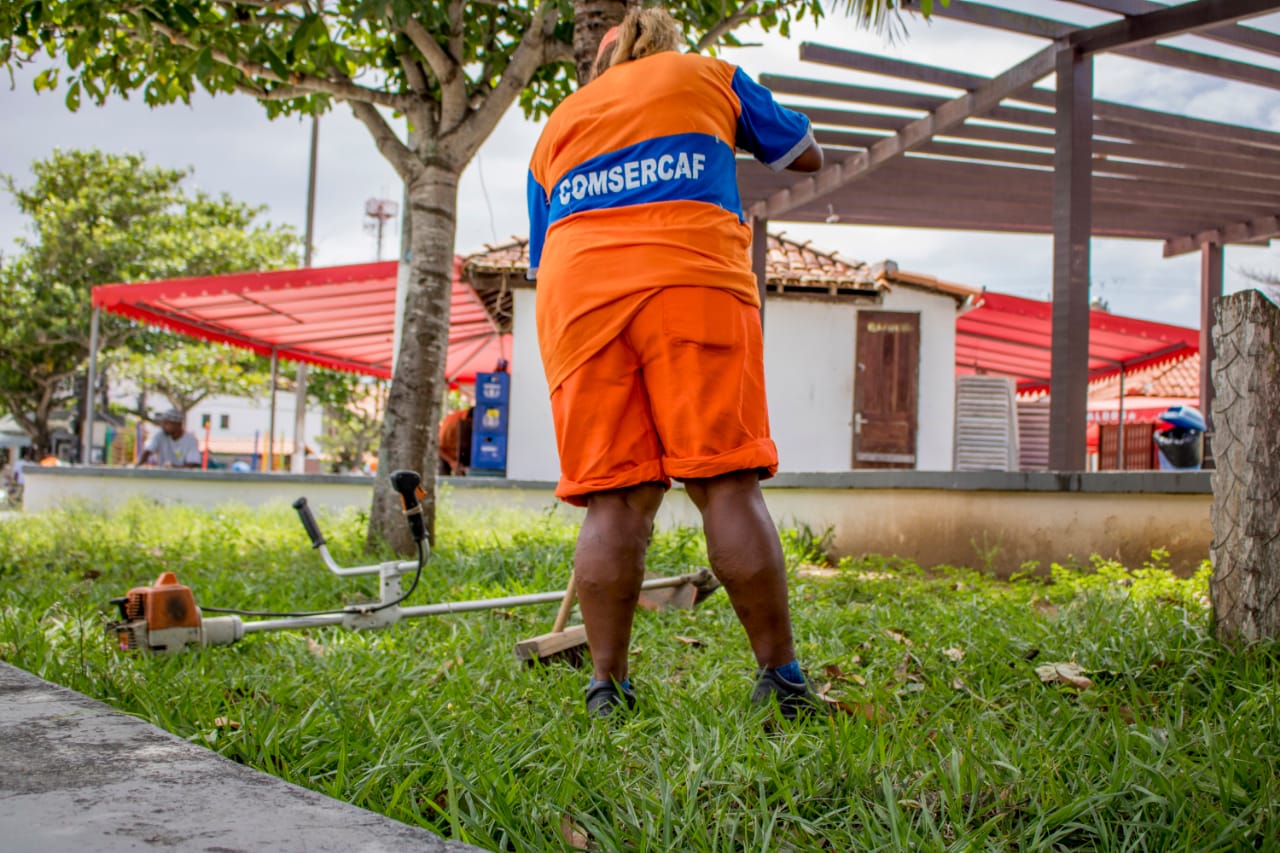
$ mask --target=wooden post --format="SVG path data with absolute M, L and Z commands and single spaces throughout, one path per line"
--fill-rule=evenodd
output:
M 279 365 L 277 349 L 273 347 L 271 353 L 270 405 L 269 422 L 267 437 L 266 453 L 264 470 L 268 472 L 275 471 L 275 442 L 277 399 L 278 369 Z
M 1057 471 L 1084 471 L 1086 459 L 1090 263 L 1093 76 L 1091 58 L 1066 49 L 1057 55 L 1056 123 L 1053 210 L 1054 237 L 1051 388 L 1050 403 L 1050 469 Z
M 1280 385 L 1275 378 L 1280 372 L 1280 305 L 1269 301 L 1260 290 L 1252 289 L 1221 298 L 1213 334 L 1217 357 L 1213 362 L 1213 376 L 1217 391 L 1215 426 L 1217 471 L 1213 474 L 1212 539 L 1210 554 L 1213 564 L 1210 586 L 1216 636 L 1224 643 L 1237 646 L 1280 638 L 1280 488 L 1280 455 L 1274 451 L 1280 438 Z
M 761 217 L 752 217 L 753 237 L 751 251 L 753 273 L 756 275 L 760 304 L 761 324 L 763 329 L 767 294 L 767 263 L 768 241 L 767 230 L 768 220 Z
M 1215 354 L 1212 331 L 1217 305 L 1223 294 L 1223 245 L 1211 242 L 1201 244 L 1200 377 L 1200 409 L 1206 420 L 1203 467 L 1209 469 L 1214 467 L 1212 448 L 1214 425 L 1212 410 L 1214 402 L 1214 391 L 1212 365 Z
M 82 427 L 82 448 L 81 465 L 93 465 L 92 451 L 94 431 L 95 411 L 95 389 L 97 382 L 97 361 L 100 327 L 100 308 L 94 305 L 91 316 L 89 359 L 85 405 L 85 422 Z M 105 447 L 102 464 L 108 464 Z

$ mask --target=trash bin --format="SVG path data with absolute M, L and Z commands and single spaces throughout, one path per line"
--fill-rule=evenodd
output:
M 1153 438 L 1158 450 L 1160 470 L 1200 470 L 1203 460 L 1203 437 L 1206 426 L 1203 416 L 1196 408 L 1189 406 L 1174 406 L 1162 413 L 1159 419 L 1170 425 L 1166 429 L 1155 432 Z

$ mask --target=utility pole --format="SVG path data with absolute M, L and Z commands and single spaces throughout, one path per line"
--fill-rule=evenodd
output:
M 290 468 L 291 473 L 305 473 L 306 442 L 305 427 L 308 376 L 306 362 L 298 362 L 296 370 L 294 445 Z M 314 237 L 315 197 L 317 170 L 318 140 L 318 116 L 312 116 L 306 210 L 304 257 L 304 267 L 311 268 Z
M 368 229 L 376 231 L 377 247 L 376 261 L 382 261 L 382 252 L 384 229 L 386 222 L 398 214 L 399 204 L 394 201 L 383 199 L 370 199 L 366 202 L 365 213 L 373 222 L 367 224 Z

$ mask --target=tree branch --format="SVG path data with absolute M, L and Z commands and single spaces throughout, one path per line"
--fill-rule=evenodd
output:
M 402 31 L 422 55 L 441 87 L 441 100 L 440 127 L 447 131 L 461 121 L 467 110 L 467 97 L 465 80 L 459 60 L 449 54 L 417 20 L 411 16 L 406 21 Z
M 461 64 L 465 55 L 465 23 L 463 19 L 464 3 L 460 0 L 449 0 L 446 16 L 449 29 L 447 41 L 448 51 L 455 62 Z
M 411 150 L 399 138 L 394 131 L 374 106 L 366 102 L 352 101 L 350 105 L 355 117 L 363 123 L 370 132 L 380 153 L 392 164 L 401 178 L 406 182 L 410 180 L 416 170 L 417 165 Z
M 465 137 L 460 143 L 471 152 L 490 135 L 507 110 L 543 64 L 548 61 L 548 48 L 552 50 L 552 55 L 560 55 L 550 39 L 558 18 L 558 12 L 552 0 L 543 0 L 534 15 L 527 30 L 517 46 L 492 93 L 477 108 L 470 112 L 465 123 Z
M 269 10 L 282 10 L 287 8 L 291 5 L 296 5 L 306 6 L 305 0 L 301 3 L 296 0 L 215 0 L 219 5 L 228 7 L 233 9 L 238 6 L 249 6 L 255 8 Z
M 694 46 L 693 52 L 700 53 L 717 44 L 721 38 L 738 27 L 754 19 L 759 18 L 790 5 L 795 5 L 803 0 L 779 0 L 779 2 L 767 3 L 760 6 L 757 11 L 751 12 L 753 2 L 744 2 L 731 14 L 723 19 L 705 33 Z
M 400 55 L 399 60 L 411 90 L 421 96 L 427 96 L 429 92 L 429 84 L 425 74 L 420 65 L 412 58 L 405 55 Z
M 544 63 L 553 63 L 566 62 L 573 63 L 575 60 L 573 46 L 564 42 L 554 41 L 547 44 L 544 51 Z
M 243 60 L 235 60 L 224 52 L 210 49 L 210 55 L 215 61 L 239 71 L 247 77 L 280 84 L 287 84 L 308 94 L 320 93 L 331 95 L 345 101 L 363 101 L 403 112 L 411 100 L 405 96 L 363 87 L 348 81 L 342 81 L 301 74 L 293 75 L 293 79 L 287 81 L 265 66 Z M 193 50 L 203 50 L 207 46 L 197 44 L 184 34 L 173 29 L 162 23 L 153 21 L 149 24 L 175 45 Z M 140 40 L 144 40 L 143 34 L 131 29 L 131 34 Z M 296 93 L 285 97 L 299 97 Z

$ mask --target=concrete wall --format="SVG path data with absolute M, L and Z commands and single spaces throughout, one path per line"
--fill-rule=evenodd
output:
M 954 354 L 956 302 L 949 296 L 900 286 L 884 294 L 882 304 L 771 295 L 765 313 L 766 380 L 773 437 L 778 446 L 781 472 L 831 472 L 851 469 L 855 343 L 858 309 L 900 311 L 920 314 L 920 347 L 917 469 L 943 471 L 952 469 L 955 385 Z M 552 418 L 534 323 L 535 292 L 527 287 L 514 290 L 511 423 L 507 475 L 515 480 L 556 480 L 559 474 Z
M 929 567 L 941 563 L 987 568 L 1005 575 L 1018 570 L 1027 562 L 1084 561 L 1093 553 L 1117 558 L 1130 567 L 1140 567 L 1155 547 L 1169 550 L 1173 569 L 1184 574 L 1192 573 L 1209 554 L 1211 493 L 1209 473 L 1136 472 L 1064 475 L 1040 473 L 869 471 L 822 474 L 782 475 L 765 483 L 764 496 L 779 526 L 806 525 L 818 535 L 830 530 L 833 556 L 876 554 L 909 558 Z M 213 506 L 230 501 L 253 505 L 290 502 L 303 495 L 318 508 L 369 507 L 372 481 L 364 476 L 247 474 L 136 469 L 61 467 L 30 469 L 26 480 L 25 511 L 42 511 L 72 500 L 109 507 L 137 495 L 161 501 Z M 556 504 L 552 483 L 475 478 L 442 478 L 450 502 L 461 511 L 500 507 L 541 510 Z M 697 525 L 699 516 L 681 489 L 671 491 L 659 515 L 660 526 Z M 560 510 L 578 518 L 582 511 L 563 505 Z

